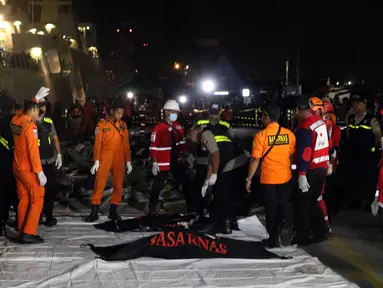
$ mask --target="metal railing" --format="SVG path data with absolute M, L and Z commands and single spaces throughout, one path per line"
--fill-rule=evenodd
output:
M 2 51 L 0 49 L 0 67 L 9 67 L 13 68 L 24 69 L 32 71 L 41 71 L 41 62 L 42 61 L 33 59 L 29 53 L 14 53 Z

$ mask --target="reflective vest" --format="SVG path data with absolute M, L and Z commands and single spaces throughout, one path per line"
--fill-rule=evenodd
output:
M 375 136 L 373 132 L 372 133 L 371 121 L 373 118 L 373 116 L 366 114 L 362 120 L 358 123 L 356 123 L 356 115 L 349 116 L 348 126 L 349 130 L 348 139 L 347 141 L 349 146 L 348 146 L 351 150 L 351 152 L 355 152 L 355 155 L 361 155 L 359 154 L 365 155 L 375 151 Z
M 220 169 L 224 167 L 229 161 L 239 156 L 242 152 L 239 146 L 234 142 L 227 136 L 225 135 L 217 134 L 215 134 L 220 132 L 220 129 L 218 129 L 214 126 L 209 124 L 204 129 L 202 133 L 206 131 L 211 131 L 213 134 L 218 146 L 220 154 Z
M 312 149 L 311 156 L 309 162 L 309 170 L 321 168 L 327 169 L 329 164 L 329 137 L 327 127 L 324 121 L 318 116 L 314 115 L 310 115 L 310 116 L 301 121 L 297 128 L 297 130 L 301 128 L 311 130 L 312 132 Z M 297 163 L 298 167 L 297 167 L 299 172 L 299 163 Z M 297 136 L 297 141 L 302 141 L 298 138 Z
M 38 122 L 36 123 L 38 130 L 38 142 L 40 153 L 40 158 L 43 159 L 49 159 L 53 157 L 54 153 L 53 148 L 51 144 L 51 133 L 53 122 L 51 118 L 45 117 L 44 117 L 42 122 Z
M 215 137 L 215 139 L 217 143 L 224 142 L 231 142 L 231 141 L 227 136 L 227 130 L 232 126 L 228 122 L 221 120 L 215 125 L 211 125 L 210 120 L 199 120 L 195 125 L 195 127 L 199 127 L 203 130 L 208 126 L 209 126 L 209 130 L 211 130 Z M 197 158 L 206 158 L 208 157 L 208 153 L 207 148 L 200 144 L 199 143 L 196 155 Z
M 184 136 L 184 129 L 179 122 L 175 121 L 172 127 L 162 121 L 153 128 L 151 135 L 150 144 L 150 148 L 149 148 L 152 159 L 156 159 L 160 169 L 160 171 L 168 171 L 170 170 L 172 151 L 172 138 L 171 133 L 173 133 L 176 141 L 176 151 L 177 155 L 181 152 L 186 150 L 186 142 Z

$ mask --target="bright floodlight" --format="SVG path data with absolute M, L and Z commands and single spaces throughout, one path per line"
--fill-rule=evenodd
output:
M 133 92 L 128 92 L 127 95 L 128 99 L 132 99 L 134 96 Z
M 187 102 L 187 97 L 184 95 L 183 95 L 179 97 L 179 102 L 183 104 Z
M 226 95 L 224 96 L 229 95 L 229 91 L 216 91 L 212 94 L 215 95 Z
M 336 84 L 338 87 L 340 83 L 338 82 L 336 82 Z
M 250 95 L 250 90 L 248 89 L 243 89 L 242 92 L 242 96 L 245 97 L 249 97 Z
M 353 83 L 350 81 L 349 80 L 348 85 L 351 85 Z
M 209 80 L 205 80 L 202 84 L 202 87 L 203 91 L 207 92 L 209 93 L 214 91 L 215 87 L 215 85 L 213 81 Z

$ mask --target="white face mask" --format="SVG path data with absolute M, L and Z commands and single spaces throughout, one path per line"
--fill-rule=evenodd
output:
M 175 113 L 170 113 L 169 118 L 169 120 L 173 122 L 177 120 L 178 115 Z

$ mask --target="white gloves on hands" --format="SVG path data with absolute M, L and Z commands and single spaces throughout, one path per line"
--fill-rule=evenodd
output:
M 304 193 L 309 191 L 310 186 L 307 179 L 306 175 L 299 175 L 298 182 L 298 186 L 301 191 L 304 192 Z
M 38 101 L 39 101 L 44 98 L 47 97 L 50 91 L 50 88 L 44 87 L 45 86 L 41 87 L 37 93 L 34 98 Z
M 215 185 L 215 184 L 217 180 L 217 174 L 212 173 L 209 179 L 207 180 L 208 186 L 212 186 Z
M 62 159 L 62 155 L 59 153 L 58 152 L 55 164 L 56 168 L 59 169 L 61 168 L 63 163 Z
M 334 151 L 332 155 L 330 157 L 331 161 L 335 159 L 337 155 L 337 152 L 334 148 Z
M 153 162 L 152 167 L 152 173 L 154 176 L 158 176 L 157 175 L 160 171 L 160 170 L 159 166 L 157 162 Z
M 45 186 L 47 182 L 47 178 L 44 173 L 45 172 L 40 171 L 42 172 L 38 172 L 37 174 L 40 184 L 40 186 Z
M 377 197 L 376 196 L 372 204 L 371 205 L 371 210 L 372 214 L 376 217 L 378 215 L 379 207 L 379 202 Z
M 132 171 L 132 167 L 131 162 L 126 162 L 127 174 L 130 174 Z
M 329 163 L 328 171 L 327 172 L 328 176 L 332 175 L 333 171 L 333 164 Z
M 208 186 L 208 181 L 205 181 L 204 186 L 203 184 L 201 192 L 202 197 L 203 199 L 206 195 L 206 194 L 209 184 Z
M 93 165 L 90 171 L 91 174 L 93 175 L 98 171 L 100 164 L 99 160 L 96 160 Z

